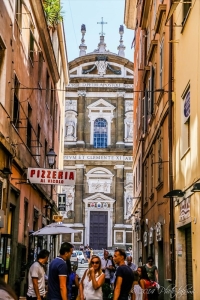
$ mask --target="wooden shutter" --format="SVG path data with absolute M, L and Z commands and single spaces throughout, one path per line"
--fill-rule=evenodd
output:
M 155 67 L 151 66 L 150 71 L 150 77 L 151 75 L 150 80 L 150 101 L 149 114 L 152 115 L 154 110 L 154 87 L 155 89 L 154 85 L 154 81 L 155 73 L 154 68 Z
M 2 208 L 2 204 L 3 196 L 2 198 L 3 192 L 3 183 L 4 182 L 0 181 L 0 209 Z

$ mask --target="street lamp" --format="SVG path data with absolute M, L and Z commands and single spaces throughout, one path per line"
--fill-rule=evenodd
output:
M 50 150 L 46 155 L 48 159 L 48 162 L 51 169 L 55 163 L 56 156 L 57 156 L 52 147 Z

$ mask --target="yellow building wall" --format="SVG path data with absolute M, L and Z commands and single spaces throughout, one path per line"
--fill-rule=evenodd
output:
M 186 289 L 186 293 L 177 299 L 187 300 L 187 295 L 190 291 L 190 287 L 186 287 L 186 261 L 185 240 L 184 229 L 191 224 L 192 244 L 192 260 L 194 300 L 198 300 L 200 296 L 200 287 L 199 283 L 200 273 L 200 258 L 199 254 L 200 242 L 200 192 L 192 193 L 191 189 L 194 183 L 200 179 L 200 136 L 199 132 L 200 112 L 200 1 L 193 0 L 191 8 L 186 21 L 183 27 L 174 27 L 174 86 L 175 92 L 174 115 L 174 169 L 174 189 L 180 189 L 186 192 L 185 198 L 190 197 L 190 212 L 183 222 L 179 220 L 180 212 L 180 204 L 183 199 L 179 199 L 179 203 L 175 208 L 176 240 L 176 282 L 177 290 L 181 289 Z M 183 119 L 183 95 L 185 90 L 188 85 L 190 86 L 190 143 L 189 147 L 184 147 L 184 142 L 187 134 Z M 177 7 L 173 17 L 173 22 L 180 26 L 183 20 L 183 4 L 181 2 Z

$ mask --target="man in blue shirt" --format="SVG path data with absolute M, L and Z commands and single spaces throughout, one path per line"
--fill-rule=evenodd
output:
M 61 245 L 60 251 L 60 255 L 52 261 L 49 268 L 48 285 L 48 296 L 50 300 L 69 300 L 67 297 L 67 282 L 68 270 L 66 262 L 66 260 L 69 260 L 73 251 L 73 245 L 67 242 L 66 242 Z

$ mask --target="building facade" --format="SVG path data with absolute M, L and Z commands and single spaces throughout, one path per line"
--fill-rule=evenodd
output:
M 200 294 L 200 288 L 198 284 L 199 272 L 199 259 L 198 255 L 199 241 L 199 203 L 200 198 L 199 189 L 200 176 L 199 167 L 200 148 L 199 131 L 199 122 L 200 118 L 199 107 L 199 51 L 200 5 L 199 1 L 184 1 L 171 7 L 168 21 L 181 26 L 174 26 L 173 46 L 175 58 L 174 66 L 175 72 L 175 106 L 174 111 L 175 119 L 174 148 L 174 160 L 175 164 L 174 189 L 178 189 L 183 193 L 182 197 L 174 197 L 175 213 L 176 251 L 176 285 L 179 290 L 183 286 L 187 287 L 187 293 L 184 294 L 181 299 L 198 299 Z M 192 45 L 192 52 L 190 45 Z
M 173 79 L 172 66 L 172 41 L 171 26 L 166 21 L 170 6 L 169 1 L 145 0 L 147 1 L 133 1 L 131 2 L 127 0 L 125 8 L 125 19 L 128 24 L 135 29 L 134 48 L 134 106 L 133 121 L 134 125 L 133 130 L 134 134 L 133 155 L 133 197 L 134 201 L 132 214 L 134 227 L 133 240 L 138 264 L 145 263 L 149 255 L 153 256 L 159 271 L 159 284 L 165 288 L 175 284 L 175 256 L 174 215 L 173 198 L 164 198 L 165 194 L 173 189 L 172 146 L 172 135 L 173 131 L 172 124 L 173 109 L 172 104 L 172 83 Z M 161 293 L 158 299 L 168 299 L 169 295 L 165 293 Z
M 68 82 L 67 59 L 64 41 L 64 33 L 62 23 L 55 27 L 50 27 L 46 20 L 46 16 L 41 1 L 18 0 L 14 1 L 1 1 L 0 10 L 2 18 L 0 32 L 0 196 L 1 232 L 0 255 L 0 274 L 15 290 L 18 296 L 26 295 L 26 278 L 28 265 L 36 258 L 38 251 L 42 248 L 50 248 L 50 241 L 46 238 L 32 238 L 30 234 L 51 222 L 53 214 L 57 214 L 56 197 L 57 190 L 56 186 L 32 184 L 27 180 L 27 169 L 31 167 L 36 168 L 49 168 L 47 157 L 50 148 L 53 148 L 58 157 L 54 168 L 61 167 L 63 159 L 59 160 L 59 146 L 63 141 L 62 136 L 63 130 L 61 122 L 64 100 L 64 91 L 57 92 L 57 85 L 63 89 Z
M 70 169 L 76 169 L 76 184 L 72 187 L 63 187 L 63 191 L 66 195 L 66 210 L 63 214 L 65 222 L 73 224 L 74 228 L 79 229 L 80 233 L 71 236 L 71 241 L 77 248 L 81 245 L 88 245 L 94 249 L 122 247 L 130 247 L 132 243 L 132 227 L 130 220 L 132 205 L 132 158 L 133 124 L 132 120 L 133 110 L 133 63 L 124 58 L 123 31 L 123 26 L 120 26 L 120 44 L 118 48 L 118 55 L 107 51 L 103 33 L 101 34 L 98 48 L 91 53 L 86 54 L 86 47 L 84 37 L 86 30 L 85 25 L 81 25 L 82 37 L 80 48 L 80 56 L 69 63 L 70 84 L 66 88 L 65 113 L 65 132 L 64 142 L 65 146 L 64 167 Z

